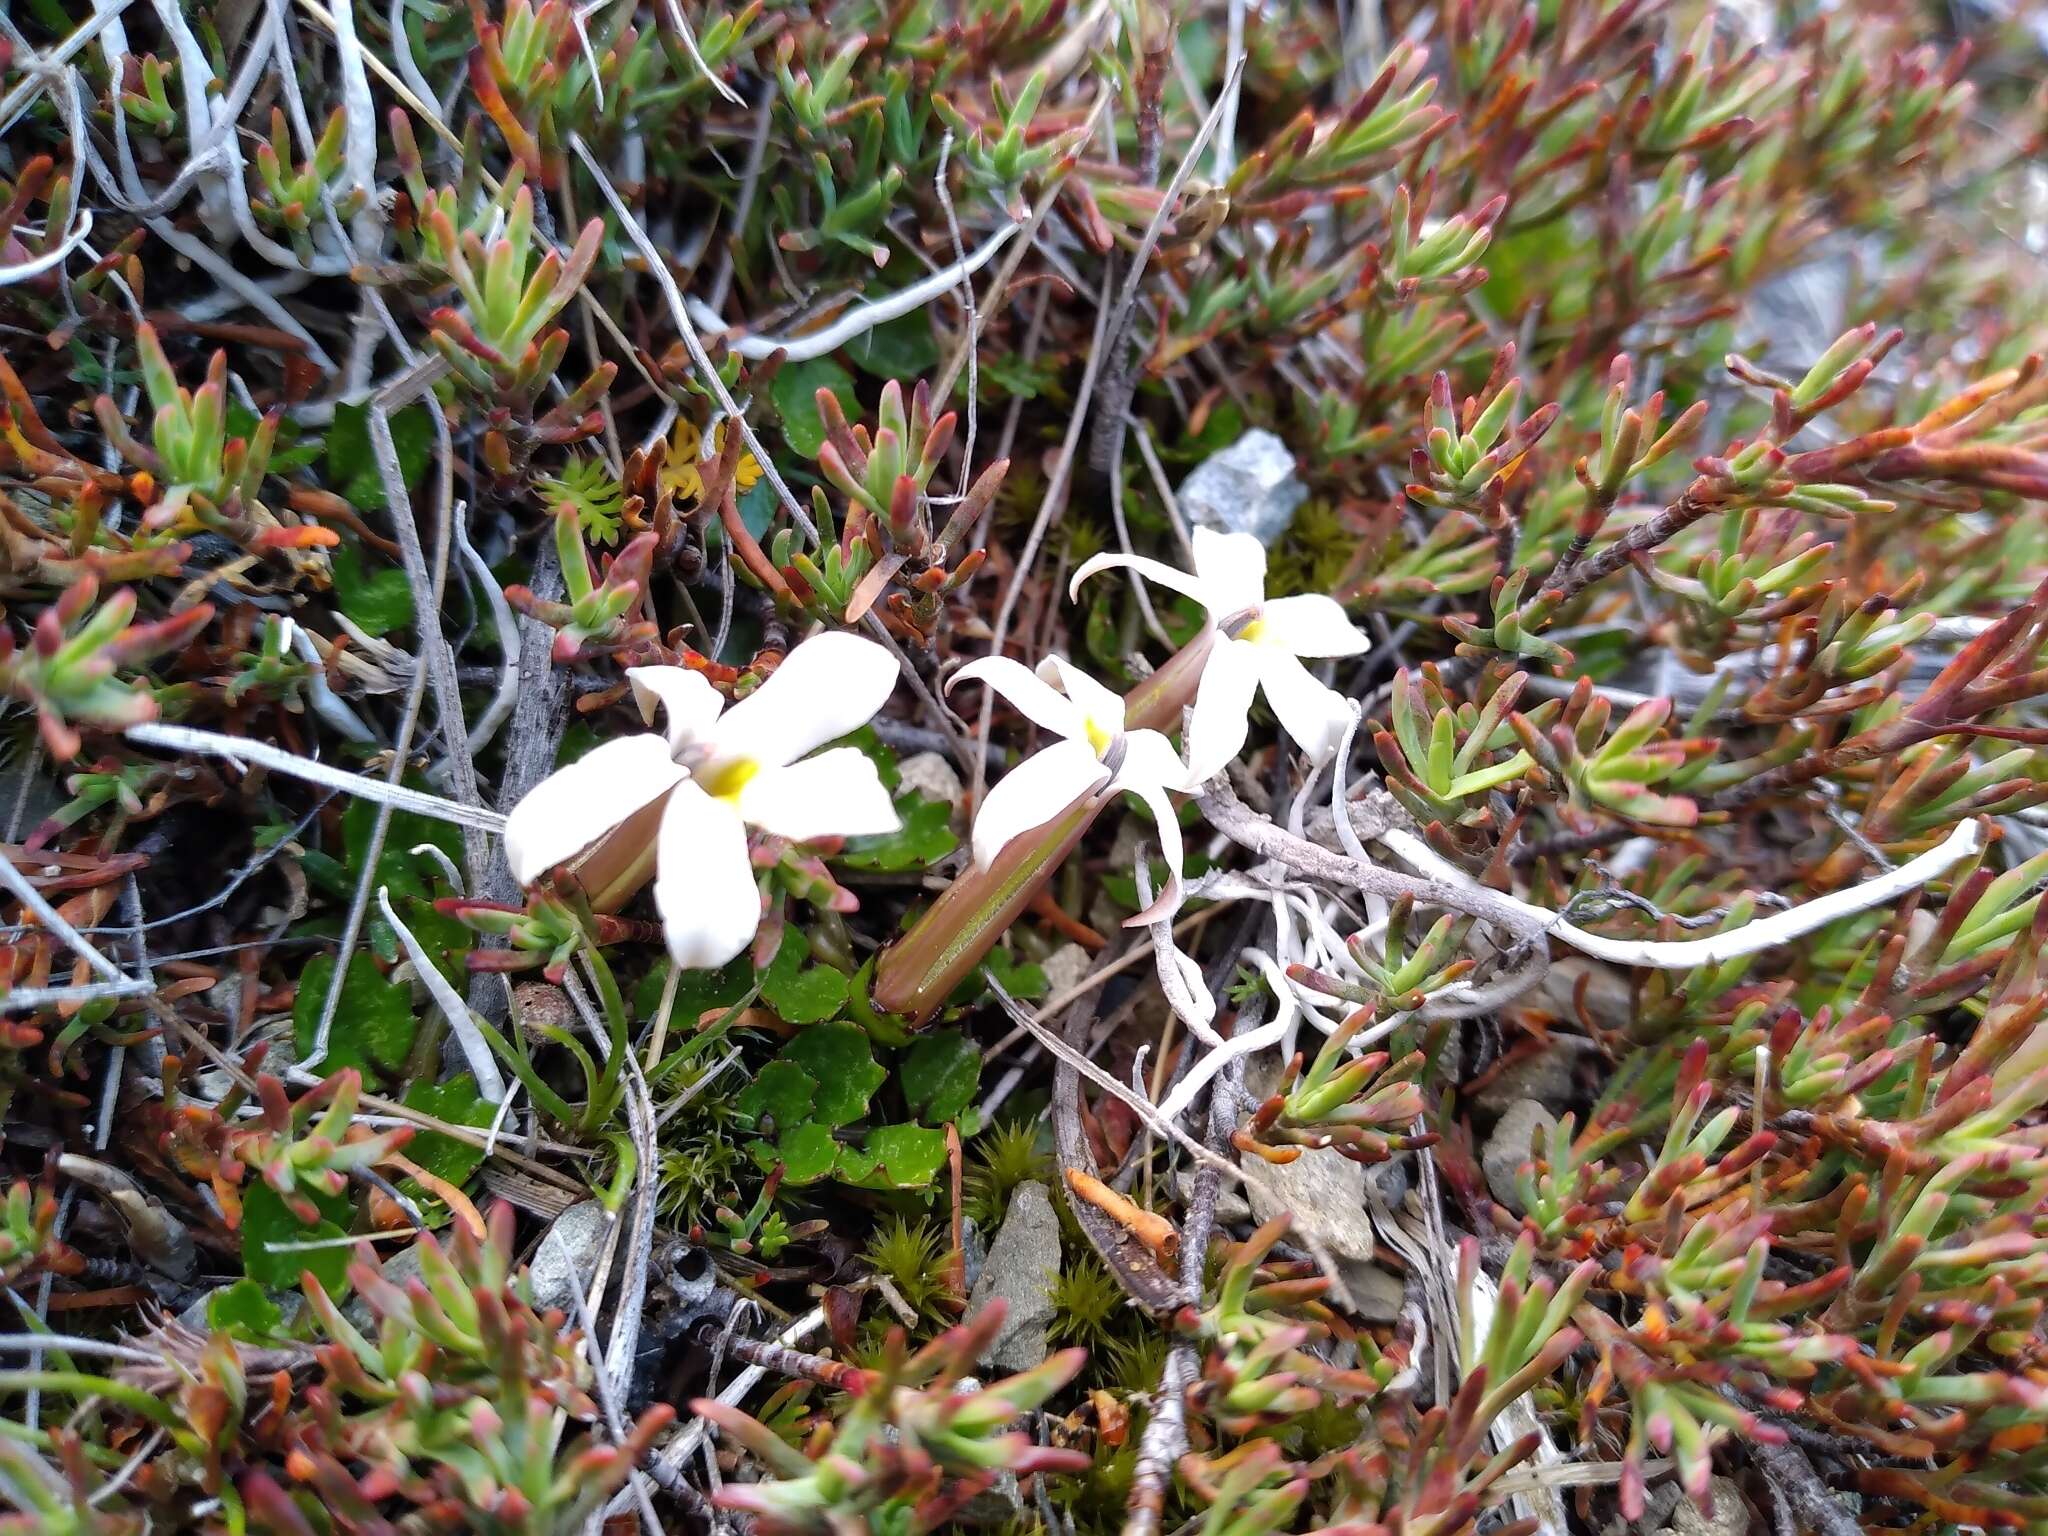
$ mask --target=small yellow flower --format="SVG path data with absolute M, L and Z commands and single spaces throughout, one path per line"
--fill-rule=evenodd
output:
M 735 472 L 736 486 L 739 492 L 744 493 L 749 490 L 763 478 L 763 468 L 750 451 L 742 451 Z M 723 422 L 718 429 L 718 442 L 722 446 Z
M 678 502 L 693 504 L 701 500 L 704 490 L 701 460 L 715 460 L 723 448 L 724 421 L 714 427 L 710 452 L 704 454 L 701 431 L 689 418 L 680 418 L 673 431 L 661 481 Z M 762 468 L 751 452 L 742 452 L 735 473 L 736 488 L 741 494 L 751 489 L 762 477 Z

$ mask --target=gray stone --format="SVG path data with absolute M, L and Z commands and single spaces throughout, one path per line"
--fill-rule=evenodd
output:
M 236 1058 L 260 1040 L 269 1044 L 260 1068 L 263 1073 L 283 1078 L 297 1065 L 293 1019 L 287 1015 L 261 1021 L 236 1047 Z M 224 1069 L 208 1066 L 198 1069 L 193 1080 L 198 1096 L 215 1101 L 227 1094 L 235 1083 Z M 220 996 L 217 1005 L 231 1019 L 239 1016 L 239 977 L 232 977 L 207 993 L 210 1003 Z
M 1368 1211 L 1365 1167 L 1329 1148 L 1305 1150 L 1300 1157 L 1286 1164 L 1255 1166 L 1259 1181 L 1249 1186 L 1248 1197 L 1253 1215 L 1261 1224 L 1283 1214 L 1291 1216 L 1291 1232 L 1317 1239 L 1337 1260 L 1369 1263 L 1376 1254 L 1376 1243 Z
M 1257 1181 L 1247 1185 L 1246 1193 L 1252 1216 L 1261 1224 L 1281 1214 L 1289 1215 L 1296 1243 L 1304 1233 L 1320 1242 L 1342 1267 L 1371 1264 L 1377 1250 L 1369 1213 L 1368 1168 L 1331 1149 L 1308 1149 L 1292 1162 L 1281 1164 L 1251 1163 Z M 1276 1053 L 1266 1053 L 1247 1062 L 1245 1088 L 1255 1100 L 1263 1100 L 1277 1085 L 1283 1066 Z
M 1305 1248 L 1317 1243 L 1328 1252 L 1350 1296 L 1350 1309 L 1369 1322 L 1394 1322 L 1399 1316 L 1404 1288 L 1400 1278 L 1375 1262 L 1378 1250 L 1370 1213 L 1375 1195 L 1391 1208 L 1406 1195 L 1405 1177 L 1385 1163 L 1368 1167 L 1327 1148 L 1304 1150 L 1299 1158 L 1284 1164 L 1251 1163 L 1258 1181 L 1245 1186 L 1250 1216 L 1261 1224 L 1283 1214 L 1290 1218 L 1289 1241 Z M 1276 1087 L 1282 1063 L 1270 1053 L 1248 1063 L 1245 1086 L 1256 1100 Z M 1219 1200 L 1218 1221 L 1228 1219 Z
M 1388 1324 L 1398 1321 L 1406 1289 L 1401 1278 L 1375 1263 L 1365 1263 L 1339 1258 L 1338 1267 L 1351 1298 L 1351 1311 L 1365 1322 Z
M 1042 962 L 1040 967 L 1047 984 L 1047 998 L 1060 997 L 1083 979 L 1092 964 L 1091 956 L 1080 944 L 1069 942 L 1056 949 Z
M 1487 1185 L 1495 1200 L 1515 1214 L 1524 1214 L 1516 1184 L 1517 1171 L 1530 1157 L 1534 1137 L 1547 1133 L 1556 1123 L 1556 1117 L 1542 1104 L 1533 1099 L 1521 1099 L 1510 1105 L 1500 1118 L 1482 1151 L 1481 1164 Z
M 1197 467 L 1180 485 L 1177 495 L 1181 509 L 1191 522 L 1225 532 L 1247 532 L 1269 547 L 1283 535 L 1308 492 L 1297 476 L 1294 458 L 1280 438 L 1262 429 L 1253 429 Z
M 993 1527 L 1009 1525 L 1023 1517 L 1024 1507 L 1019 1480 L 1014 1472 L 1004 1470 L 990 1487 L 973 1496 L 952 1514 L 951 1522 L 970 1527 Z
M 1379 1207 L 1388 1210 L 1399 1208 L 1413 1187 L 1415 1175 L 1416 1153 L 1396 1154 L 1386 1161 L 1367 1166 L 1367 1184 Z
M 1675 1479 L 1666 1478 L 1649 1486 L 1646 1491 L 1644 1515 L 1639 1521 L 1628 1522 L 1617 1514 L 1602 1528 L 1602 1536 L 1639 1536 L 1643 1532 L 1661 1532 L 1682 1498 L 1682 1493 Z
M 926 798 L 948 804 L 957 812 L 961 807 L 965 793 L 961 777 L 948 759 L 936 751 L 924 751 L 904 758 L 899 762 L 900 792 L 917 792 Z
M 1568 956 L 1552 962 L 1530 1000 L 1569 1025 L 1579 1025 L 1582 1011 L 1594 1024 L 1611 1031 L 1625 1030 L 1633 1021 L 1635 1002 L 1629 973 L 1621 968 L 1577 956 Z
M 1243 1187 L 1233 1181 L 1220 1181 L 1215 1197 L 1214 1220 L 1217 1227 L 1236 1227 L 1251 1221 L 1251 1209 L 1242 1192 Z M 1194 1171 L 1184 1167 L 1169 1175 L 1169 1187 L 1174 1200 L 1184 1205 L 1193 1199 L 1197 1188 Z
M 401 1288 L 421 1274 L 422 1255 L 419 1243 L 416 1239 L 384 1261 L 380 1266 L 382 1277 L 393 1285 Z M 355 1327 L 374 1339 L 378 1323 L 361 1296 L 357 1293 L 344 1304 L 343 1314 Z
M 1703 1513 L 1689 1498 L 1680 1498 L 1673 1508 L 1668 1529 L 1674 1536 L 1744 1536 L 1751 1526 L 1750 1511 L 1738 1485 L 1729 1478 L 1715 1476 L 1710 1481 L 1712 1514 Z
M 972 1216 L 962 1217 L 962 1253 L 966 1284 L 971 1294 L 976 1286 L 985 1267 L 987 1256 L 986 1240 Z
M 1531 1098 L 1559 1114 L 1578 1093 L 1578 1062 L 1598 1050 L 1592 1041 L 1581 1036 L 1553 1034 L 1534 1050 L 1517 1058 L 1493 1076 L 1472 1098 L 1477 1107 L 1495 1114 L 1503 1114 L 1518 1101 Z
M 968 1317 L 978 1316 L 995 1298 L 1003 1299 L 1007 1309 L 1002 1327 L 983 1360 L 997 1372 L 1012 1373 L 1028 1370 L 1043 1362 L 1049 1352 L 1047 1331 L 1054 1314 L 1052 1292 L 1062 1258 L 1059 1221 L 1045 1185 L 1028 1180 L 1017 1187 L 970 1298 Z
M 570 1277 L 587 1292 L 610 1221 L 600 1201 L 590 1200 L 565 1208 L 538 1245 L 530 1265 L 530 1281 L 534 1308 L 542 1312 L 555 1307 L 574 1317 L 576 1293 Z

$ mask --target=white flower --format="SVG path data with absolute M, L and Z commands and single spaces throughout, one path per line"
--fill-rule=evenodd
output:
M 897 664 L 882 646 L 849 633 L 826 632 L 795 646 L 761 688 L 729 709 L 703 674 L 669 665 L 627 671 L 643 718 L 652 724 L 657 705 L 666 713 L 666 736 L 636 735 L 604 743 L 534 787 L 509 813 L 505 834 L 508 863 L 521 885 L 611 839 L 621 843 L 625 866 L 654 854 L 656 902 L 675 963 L 700 969 L 723 965 L 747 948 L 758 928 L 762 906 L 748 849 L 749 826 L 795 841 L 896 831 L 900 820 L 871 760 L 854 747 L 804 755 L 866 723 L 884 704 L 895 683 Z
M 1150 558 L 1118 553 L 1102 553 L 1084 562 L 1073 575 L 1071 593 L 1098 571 L 1123 567 L 1199 601 L 1219 628 L 1204 665 L 1187 734 L 1188 786 L 1200 786 L 1240 753 L 1249 732 L 1249 711 L 1255 691 L 1261 689 L 1287 733 L 1319 764 L 1334 754 L 1352 717 L 1349 702 L 1311 675 L 1299 658 L 1346 657 L 1368 651 L 1371 641 L 1349 621 L 1341 605 L 1327 595 L 1313 594 L 1265 598 L 1266 550 L 1252 534 L 1219 532 L 1199 526 L 1192 531 L 1194 574 Z
M 986 869 L 1013 838 L 1044 824 L 1081 797 L 1095 791 L 1127 790 L 1143 799 L 1157 823 L 1162 853 L 1169 870 L 1168 884 L 1150 908 L 1127 922 L 1134 927 L 1178 906 L 1183 856 L 1180 827 L 1167 791 L 1183 785 L 1187 771 L 1165 736 L 1150 729 L 1124 730 L 1124 699 L 1059 656 L 1044 660 L 1036 673 L 1014 659 L 987 657 L 959 669 L 948 686 L 970 679 L 985 682 L 1033 722 L 1063 739 L 1022 761 L 984 795 L 971 832 L 976 866 Z

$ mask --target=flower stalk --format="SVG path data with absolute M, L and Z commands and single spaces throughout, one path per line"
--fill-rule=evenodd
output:
M 968 869 L 945 890 L 908 933 L 883 952 L 875 972 L 870 1001 L 877 1010 L 900 1016 L 916 1026 L 930 1019 L 977 967 L 1063 864 L 1102 810 L 1119 797 L 1112 792 L 1090 791 L 1034 830 L 1013 840 L 987 867 Z M 1170 730 L 1193 699 L 1215 632 L 1206 628 L 1124 696 L 1127 729 Z

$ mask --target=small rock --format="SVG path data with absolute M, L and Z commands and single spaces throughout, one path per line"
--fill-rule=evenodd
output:
M 967 1317 L 978 1316 L 996 1297 L 1005 1301 L 1007 1310 L 1003 1326 L 983 1360 L 993 1369 L 1005 1373 L 1024 1372 L 1043 1362 L 1049 1353 L 1047 1331 L 1054 1314 L 1051 1291 L 1059 1273 L 1061 1246 L 1059 1221 L 1046 1186 L 1029 1180 L 1016 1187 L 1003 1223 L 990 1247 L 979 1281 L 971 1294 Z
M 971 1294 L 978 1283 L 987 1260 L 987 1243 L 973 1217 L 969 1216 L 962 1219 L 962 1257 L 966 1284 Z
M 1377 1251 L 1369 1214 L 1367 1186 L 1368 1169 L 1333 1149 L 1310 1149 L 1290 1163 L 1274 1165 L 1256 1164 L 1257 1182 L 1247 1186 L 1246 1192 L 1252 1216 L 1262 1223 L 1284 1213 L 1292 1218 L 1291 1232 L 1305 1233 L 1322 1243 L 1339 1263 L 1370 1264 Z M 1271 1052 L 1248 1062 L 1244 1086 L 1254 1099 L 1262 1099 L 1276 1087 L 1283 1064 Z
M 238 1043 L 234 1055 L 238 1059 L 259 1041 L 267 1042 L 268 1049 L 259 1066 L 263 1073 L 283 1078 L 297 1063 L 293 1021 L 288 1015 L 261 1023 Z M 234 1087 L 234 1081 L 224 1069 L 207 1065 L 196 1072 L 193 1079 L 197 1096 L 217 1101 Z M 209 1001 L 221 993 L 222 1011 L 231 1019 L 239 1016 L 239 977 L 230 977 L 234 985 L 232 994 L 226 994 L 227 982 L 208 991 Z
M 550 1036 L 543 1032 L 545 1028 L 574 1031 L 577 1020 L 566 991 L 549 983 L 528 981 L 517 984 L 512 990 L 513 1017 L 536 1044 L 550 1043 Z
M 1751 1527 L 1750 1511 L 1739 1487 L 1732 1479 L 1716 1476 L 1710 1482 L 1712 1514 L 1703 1513 L 1689 1498 L 1679 1498 L 1671 1514 L 1668 1529 L 1674 1536 L 1744 1536 Z
M 1602 1528 L 1602 1536 L 1640 1536 L 1640 1532 L 1661 1532 L 1681 1499 L 1682 1492 L 1674 1478 L 1654 1483 L 1646 1490 L 1644 1515 L 1639 1521 L 1629 1522 L 1617 1515 Z
M 1582 1012 L 1595 1024 L 1611 1032 L 1626 1029 L 1634 1020 L 1635 999 L 1628 973 L 1613 965 L 1569 955 L 1551 963 L 1530 1001 L 1537 1003 L 1557 1018 L 1577 1026 Z
M 1290 1232 L 1319 1240 L 1337 1260 L 1368 1264 L 1375 1256 L 1376 1244 L 1368 1212 L 1365 1167 L 1333 1149 L 1309 1149 L 1291 1163 L 1258 1167 L 1259 1180 L 1247 1190 L 1253 1216 L 1262 1223 L 1284 1214 L 1292 1218 Z
M 574 1318 L 575 1296 L 571 1275 L 586 1294 L 610 1220 L 600 1202 L 591 1199 L 569 1207 L 561 1213 L 537 1247 L 530 1266 L 530 1282 L 534 1308 L 541 1312 L 557 1307 Z
M 1339 1258 L 1338 1267 L 1351 1298 L 1352 1312 L 1366 1322 L 1389 1324 L 1398 1321 L 1406 1290 L 1400 1278 L 1375 1263 L 1363 1263 Z
M 1186 477 L 1177 491 L 1180 506 L 1191 522 L 1221 531 L 1251 533 L 1269 548 L 1283 535 L 1308 492 L 1296 474 L 1295 459 L 1280 438 L 1262 429 L 1253 429 L 1205 461 Z
M 925 798 L 949 804 L 957 813 L 964 800 L 965 792 L 962 780 L 952 763 L 943 755 L 934 751 L 924 751 L 902 759 L 899 764 L 900 792 L 917 792 Z
M 1598 1049 L 1591 1040 L 1576 1035 L 1554 1034 L 1514 1060 L 1490 1078 L 1472 1099 L 1480 1109 L 1502 1115 L 1519 1100 L 1534 1099 L 1554 1113 L 1560 1113 L 1578 1093 L 1578 1062 Z
M 385 1260 L 380 1267 L 383 1279 L 400 1288 L 421 1274 L 422 1256 L 419 1243 L 414 1241 Z M 377 1332 L 377 1321 L 361 1295 L 351 1296 L 343 1308 L 344 1316 L 358 1329 L 374 1339 Z
M 243 977 L 239 972 L 230 972 L 203 993 L 207 1006 L 218 1012 L 233 1025 L 239 1025 L 242 1015 Z
M 1005 1469 L 990 1487 L 981 1491 L 952 1513 L 951 1522 L 970 1527 L 991 1527 L 1012 1525 L 1023 1516 L 1024 1506 L 1018 1476 L 1013 1472 Z
M 1367 1184 L 1379 1206 L 1387 1210 L 1397 1209 L 1407 1197 L 1414 1183 L 1415 1153 L 1398 1154 L 1384 1162 L 1367 1165 Z
M 1039 966 L 1047 983 L 1047 996 L 1054 998 L 1061 996 L 1081 981 L 1088 971 L 1092 962 L 1089 954 L 1080 944 L 1070 942 L 1054 950 Z
M 1222 1181 L 1216 1191 L 1214 1221 L 1218 1227 L 1238 1226 L 1251 1221 L 1251 1209 L 1242 1192 L 1242 1187 L 1233 1181 Z M 1184 1205 L 1193 1199 L 1197 1186 L 1193 1169 L 1181 1168 L 1169 1176 L 1169 1187 L 1174 1199 Z
M 1523 1214 L 1516 1182 L 1517 1170 L 1530 1158 L 1534 1136 L 1547 1133 L 1556 1123 L 1556 1117 L 1542 1104 L 1533 1099 L 1521 1099 L 1510 1105 L 1500 1118 L 1482 1151 L 1481 1164 L 1487 1185 L 1495 1200 L 1515 1214 Z

